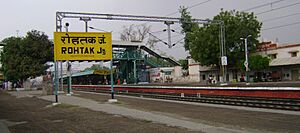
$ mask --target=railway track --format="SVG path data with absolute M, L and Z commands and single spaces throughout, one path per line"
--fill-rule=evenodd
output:
M 133 92 L 125 91 L 121 90 L 123 91 L 116 91 L 115 94 L 121 95 L 125 95 L 138 97 L 153 98 L 158 99 L 175 100 L 180 101 L 195 102 L 204 103 L 219 104 L 228 105 L 243 106 L 252 107 L 265 108 L 274 109 L 287 110 L 300 111 L 300 99 L 290 99 L 282 98 L 278 99 L 274 98 L 249 97 L 231 96 L 222 96 L 210 95 L 190 94 L 186 94 L 180 93 L 182 94 L 174 93 L 164 93 L 142 92 Z M 110 91 L 109 90 L 105 90 L 90 88 L 91 89 L 84 88 L 86 89 L 75 88 L 75 90 L 80 91 L 86 91 L 100 93 L 110 93 Z

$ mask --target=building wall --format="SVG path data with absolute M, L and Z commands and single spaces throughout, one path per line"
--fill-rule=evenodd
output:
M 272 54 L 276 54 L 276 59 L 280 59 L 299 58 L 300 60 L 300 44 L 293 44 L 287 45 L 277 46 L 277 44 L 272 44 L 270 41 L 271 47 L 267 47 L 264 49 L 252 54 L 258 54 L 264 56 L 269 56 Z M 217 70 L 211 70 L 212 68 L 211 67 L 203 66 L 199 65 L 199 63 L 190 58 L 189 60 L 188 58 L 189 68 L 189 72 L 190 80 L 194 82 L 207 82 L 204 80 L 207 80 L 210 75 L 218 79 L 220 72 Z M 265 71 L 266 72 L 271 72 L 269 73 L 276 71 L 280 72 L 281 76 L 281 80 L 287 81 L 290 80 L 299 80 L 300 82 L 300 61 L 297 65 L 297 63 L 292 65 L 286 65 L 284 64 L 276 66 L 271 66 L 271 68 L 270 69 Z M 227 72 L 228 76 L 226 77 L 228 82 L 237 82 L 242 81 L 240 80 L 244 78 L 245 73 L 243 72 L 236 71 L 227 69 Z M 296 52 L 298 56 L 294 57 L 291 57 L 291 52 Z M 254 73 L 250 71 L 250 75 L 254 75 Z M 253 77 L 249 79 L 251 80 L 249 81 L 253 81 Z
M 265 56 L 267 56 L 273 54 L 277 54 L 277 58 L 290 58 L 291 56 L 291 52 L 295 52 L 298 51 L 297 53 L 297 57 L 300 57 L 300 45 L 288 45 L 284 46 L 278 46 L 277 48 L 273 48 L 265 50 L 263 50 L 255 53 Z
M 182 77 L 182 68 L 179 66 L 175 66 L 177 67 L 169 67 L 153 68 L 149 69 L 150 77 L 150 82 L 162 82 L 160 83 L 167 82 L 174 82 L 172 81 L 178 79 Z
M 160 69 L 158 68 L 152 68 L 150 69 L 149 70 L 150 78 L 150 82 L 159 82 L 161 74 L 160 73 Z
M 200 71 L 200 67 L 199 63 L 198 63 L 194 60 L 191 58 L 189 58 L 188 61 L 188 66 L 189 78 L 190 82 L 200 82 L 200 74 L 199 69 Z
M 287 81 L 291 80 L 295 81 L 296 80 L 300 80 L 300 68 L 297 66 L 300 65 L 300 52 L 299 54 L 300 48 L 300 44 L 291 44 L 289 45 L 285 45 L 274 47 L 276 48 L 265 49 L 255 53 L 265 56 L 269 56 L 273 54 L 276 54 L 276 58 L 271 58 L 271 61 L 280 60 L 282 61 L 282 65 L 278 64 L 280 65 L 273 66 L 271 62 L 271 69 L 268 71 L 274 72 L 278 72 L 282 75 L 281 76 L 280 80 Z M 296 53 L 296 57 L 292 57 L 292 53 Z M 291 59 L 296 62 L 287 61 Z
M 178 78 L 182 77 L 183 73 L 182 75 L 182 67 L 180 66 L 175 66 L 174 69 L 174 78 Z

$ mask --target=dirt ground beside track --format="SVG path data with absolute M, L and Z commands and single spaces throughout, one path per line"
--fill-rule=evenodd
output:
M 136 109 L 154 112 L 181 119 L 187 119 L 190 121 L 202 123 L 219 127 L 217 126 L 239 129 L 248 129 L 252 132 L 294 132 L 296 133 L 300 131 L 300 115 L 292 115 L 271 113 L 250 111 L 233 109 L 221 108 L 212 107 L 204 106 L 191 105 L 175 103 L 147 100 L 142 100 L 134 98 L 128 98 L 115 96 L 120 101 L 118 105 Z M 82 93 L 76 92 L 77 96 L 94 100 L 100 102 L 105 102 L 111 97 L 108 95 L 98 95 Z
M 46 107 L 52 104 L 50 102 L 46 101 L 33 97 L 17 98 L 8 94 L 4 92 L 0 92 L 0 119 L 8 121 L 14 123 L 7 128 L 13 133 L 24 133 L 28 132 L 33 133 L 57 133 L 55 132 L 64 133 L 87 133 L 91 132 L 104 133 L 114 133 L 118 132 L 125 133 L 141 133 L 139 132 L 148 133 L 164 133 L 168 132 L 177 133 L 183 133 L 192 132 L 182 128 L 174 127 L 170 127 L 165 125 L 154 123 L 148 121 L 138 120 L 121 116 L 115 115 L 111 115 L 100 112 L 93 111 L 83 108 L 62 104 L 58 106 L 54 107 Z

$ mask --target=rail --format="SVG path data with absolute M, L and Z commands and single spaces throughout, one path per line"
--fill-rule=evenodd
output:
M 121 95 L 125 95 L 138 97 L 153 98 L 158 99 L 175 100 L 179 101 L 196 102 L 202 103 L 221 104 L 225 105 L 244 106 L 250 107 L 267 108 L 274 109 L 289 110 L 300 111 L 300 99 L 272 98 L 251 97 L 237 96 L 224 96 L 208 95 L 192 94 L 188 94 L 180 93 L 182 94 L 174 93 L 145 92 L 137 91 L 129 91 L 119 90 L 121 91 L 116 91 L 115 94 Z M 80 91 L 86 91 L 100 93 L 111 93 L 109 92 L 111 91 L 102 89 L 94 88 L 74 88 L 75 90 Z

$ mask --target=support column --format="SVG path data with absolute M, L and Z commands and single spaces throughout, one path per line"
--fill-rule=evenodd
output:
M 166 26 L 167 25 L 168 39 L 168 47 L 171 48 L 172 47 L 171 36 L 171 32 L 170 25 L 175 23 L 171 21 L 165 21 Z
M 136 60 L 133 61 L 134 65 L 133 68 L 134 66 L 134 71 L 133 69 L 134 73 L 134 81 L 136 85 L 137 83 L 137 76 L 136 69 L 137 71 L 136 66 Z

